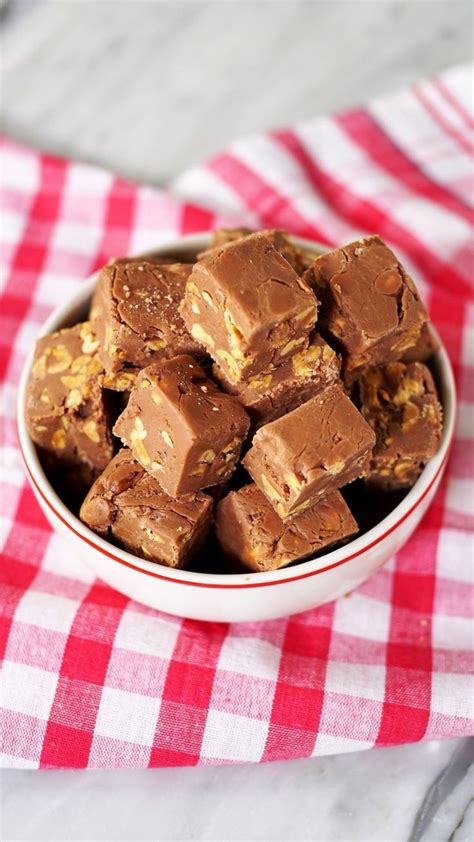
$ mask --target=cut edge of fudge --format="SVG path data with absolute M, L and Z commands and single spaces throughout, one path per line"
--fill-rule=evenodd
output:
M 230 557 L 249 569 L 259 572 L 277 570 L 357 535 L 358 526 L 343 497 L 338 491 L 333 492 L 291 521 L 286 523 L 281 520 L 265 496 L 253 482 L 238 491 L 231 492 L 218 504 L 216 512 L 216 533 L 219 544 Z
M 302 512 L 322 497 L 361 476 L 368 470 L 376 435 L 356 407 L 339 385 L 330 385 L 316 396 L 286 415 L 260 428 L 253 437 L 252 446 L 242 460 L 244 466 L 283 520 L 289 520 Z
M 105 539 L 112 538 L 123 548 L 145 559 L 171 567 L 182 567 L 202 543 L 211 525 L 213 502 L 209 496 L 200 491 L 175 499 L 166 494 L 156 479 L 149 475 L 135 459 L 129 449 L 122 448 L 89 490 L 80 510 L 80 519 L 91 529 Z
M 442 409 L 432 375 L 426 365 L 420 362 L 406 363 L 398 361 L 364 371 L 359 380 L 361 414 L 375 431 L 376 443 L 366 480 L 368 484 L 387 490 L 394 490 L 411 487 L 419 476 L 424 466 L 438 450 L 442 433 Z

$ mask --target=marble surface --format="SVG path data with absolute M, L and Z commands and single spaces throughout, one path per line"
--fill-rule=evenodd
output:
M 2 129 L 15 138 L 51 151 L 107 166 L 126 176 L 151 184 L 165 184 L 184 168 L 214 152 L 235 137 L 357 103 L 453 64 L 472 59 L 472 4 L 463 0 L 392 2 L 341 0 L 325 2 L 175 2 L 87 0 L 0 0 Z M 465 769 L 472 745 L 467 740 L 430 743 L 338 756 L 256 766 L 218 768 L 75 772 L 4 771 L 0 780 L 0 836 L 4 840 L 292 840 L 371 842 L 467 842 L 474 838 L 473 771 Z
M 272 763 L 254 766 L 118 771 L 60 772 L 11 772 L 2 774 L 2 840 L 141 840 L 226 840 L 304 842 L 399 842 L 472 842 L 474 832 L 472 799 L 473 769 L 465 770 L 465 756 L 448 794 L 441 788 L 424 832 L 417 821 L 427 792 L 453 758 L 460 758 L 466 740 L 430 743 L 308 760 Z

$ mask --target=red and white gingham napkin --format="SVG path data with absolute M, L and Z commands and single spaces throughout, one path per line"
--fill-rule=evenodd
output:
M 173 196 L 136 186 L 99 169 L 43 155 L 2 140 L 2 245 L 3 291 L 1 332 L 3 497 L 1 507 L 1 644 L 3 661 L 3 764 L 18 767 L 106 767 L 202 764 L 291 758 L 472 733 L 474 714 L 472 704 L 472 532 L 474 525 L 474 321 L 472 225 L 473 79 L 466 66 L 354 110 L 235 143 L 229 150 L 177 180 Z M 36 504 L 20 463 L 15 426 L 15 392 L 21 366 L 45 317 L 60 300 L 72 294 L 84 278 L 108 258 L 148 248 L 177 234 L 206 229 L 222 223 L 280 227 L 334 245 L 376 230 L 388 241 L 420 284 L 455 368 L 460 397 L 457 436 L 447 475 L 426 518 L 406 547 L 387 566 L 349 597 L 290 619 L 254 624 L 208 624 L 174 618 L 137 604 L 92 578 L 68 542 L 52 532 Z

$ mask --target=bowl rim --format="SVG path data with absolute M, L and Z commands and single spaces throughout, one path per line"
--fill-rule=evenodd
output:
M 291 566 L 271 571 L 249 571 L 233 574 L 206 573 L 165 567 L 134 555 L 110 543 L 93 532 L 67 508 L 49 482 L 39 460 L 35 446 L 28 434 L 25 421 L 25 409 L 26 391 L 32 363 L 34 348 L 28 355 L 23 366 L 19 383 L 17 405 L 17 427 L 20 450 L 29 480 L 45 505 L 74 536 L 112 561 L 140 573 L 169 583 L 201 588 L 225 590 L 237 590 L 287 584 L 321 574 L 345 564 L 381 543 L 403 523 L 419 506 L 428 494 L 446 465 L 453 437 L 456 413 L 456 390 L 452 368 L 445 347 L 434 330 L 441 347 L 435 357 L 444 394 L 443 408 L 444 418 L 442 438 L 438 452 L 428 462 L 415 484 L 389 514 L 369 530 L 349 543 L 318 558 L 308 559 Z M 56 330 L 69 319 L 67 315 L 89 300 L 96 282 L 98 273 L 94 272 L 66 302 L 55 308 L 40 329 L 38 337 Z M 203 232 L 175 238 L 162 243 L 154 249 L 136 257 L 182 250 L 202 251 L 209 243 L 211 232 Z M 293 241 L 305 248 L 319 248 L 327 252 L 327 245 L 294 236 Z

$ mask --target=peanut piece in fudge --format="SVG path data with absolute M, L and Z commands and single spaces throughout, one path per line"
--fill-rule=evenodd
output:
M 236 383 L 278 364 L 307 345 L 317 315 L 317 302 L 315 296 L 286 260 L 277 251 L 264 234 L 255 234 L 232 243 L 210 254 L 196 263 L 187 283 L 181 310 L 185 322 L 192 336 L 204 345 L 230 382 Z
M 192 357 L 183 355 L 145 368 L 140 372 L 132 389 L 128 405 L 114 426 L 114 433 L 129 447 L 140 464 L 157 479 L 168 494 L 176 496 L 223 483 L 231 476 L 238 461 L 242 443 L 248 431 L 250 421 L 245 411 L 234 397 L 220 391 L 214 383 L 206 378 L 205 372 Z
M 303 277 L 316 292 L 321 301 L 320 325 L 339 342 L 344 353 L 345 373 L 348 380 L 355 379 L 362 366 L 383 364 L 400 358 L 404 351 L 417 342 L 422 326 L 427 320 L 427 314 L 414 283 L 396 257 L 378 236 L 370 236 L 318 257 Z
M 192 268 L 191 264 L 158 264 L 151 261 L 119 260 L 106 266 L 101 270 L 91 309 L 90 317 L 100 343 L 99 354 L 106 372 L 115 372 L 127 366 L 140 368 L 162 359 L 185 353 L 203 354 L 202 347 L 187 332 L 178 308 L 183 296 L 186 282 Z
M 406 363 L 417 362 L 427 362 L 439 349 L 439 344 L 432 331 L 430 324 L 427 323 L 422 326 L 419 338 L 414 345 L 407 349 L 403 354 L 401 360 Z
M 296 245 L 289 235 L 284 231 L 275 229 L 258 232 L 267 237 L 281 255 L 287 260 L 297 273 L 298 275 L 302 275 L 309 267 L 317 256 L 322 252 L 315 247 L 314 249 L 303 249 Z M 247 228 L 224 229 L 224 228 L 214 231 L 209 247 L 206 251 L 197 256 L 199 260 L 203 257 L 229 243 L 251 236 L 254 232 Z
M 442 412 L 432 375 L 426 366 L 418 362 L 406 364 L 398 362 L 364 372 L 359 379 L 360 394 L 363 416 L 376 433 L 376 443 L 367 478 L 368 483 L 386 490 L 393 490 L 411 487 L 419 476 L 424 465 L 438 450 L 442 429 Z
M 330 492 L 342 487 L 363 474 L 368 468 L 375 439 L 374 433 L 355 406 L 338 385 L 331 385 L 319 394 L 288 414 L 260 428 L 254 436 L 252 446 L 242 461 L 255 482 L 271 503 L 280 517 L 285 520 L 300 514 Z
M 133 457 L 129 449 L 124 448 L 117 454 L 91 488 L 80 509 L 80 518 L 92 530 L 106 539 L 113 539 L 121 546 L 134 554 L 154 562 L 175 568 L 183 566 L 198 548 L 206 536 L 212 520 L 212 500 L 208 495 L 198 492 L 175 499 L 166 494 L 155 479 L 145 471 Z
M 40 338 L 37 342 L 27 394 L 26 409 L 26 423 L 31 438 L 39 448 L 47 466 L 52 469 L 69 469 L 88 485 L 104 469 L 114 454 L 108 405 L 101 387 L 103 368 L 98 355 L 98 342 L 88 321 Z
M 224 389 L 237 397 L 248 413 L 254 430 L 278 418 L 294 409 L 320 392 L 329 385 L 339 381 L 340 363 L 338 355 L 318 334 L 314 333 L 307 348 L 293 355 L 290 359 L 273 369 L 251 377 L 245 382 L 238 384 L 231 384 L 216 364 L 213 368 L 214 377 Z
M 216 516 L 216 532 L 218 541 L 226 553 L 234 560 L 254 571 L 265 571 L 276 570 L 303 559 L 335 543 L 353 537 L 358 531 L 358 526 L 341 494 L 336 491 L 324 498 L 288 523 L 282 521 L 256 485 L 252 483 L 237 491 L 229 494 L 218 504 Z

